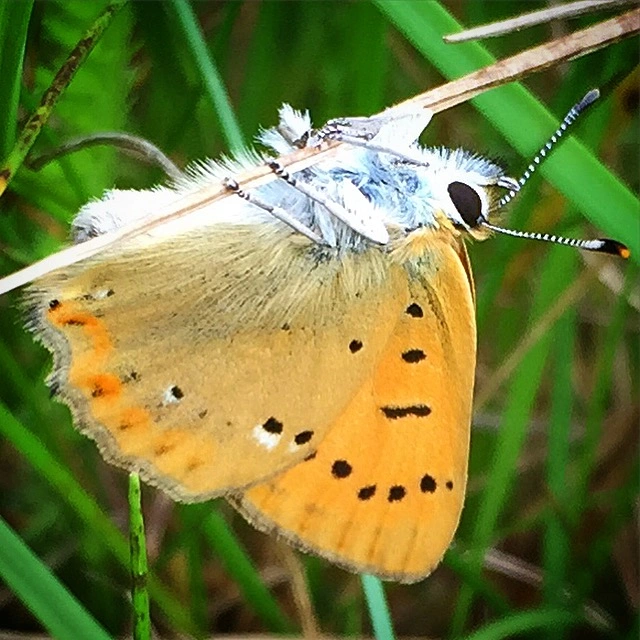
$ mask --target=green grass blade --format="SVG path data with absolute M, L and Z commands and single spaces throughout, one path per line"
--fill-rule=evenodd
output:
M 637 454 L 625 474 L 626 478 L 624 484 L 617 489 L 599 497 L 600 507 L 604 502 L 611 515 L 598 529 L 597 534 L 591 539 L 587 555 L 575 569 L 572 575 L 572 580 L 578 597 L 583 601 L 593 597 L 594 590 L 598 590 L 612 559 L 611 548 L 620 547 L 620 534 L 625 530 L 635 530 L 637 514 L 635 508 L 640 490 L 640 478 L 637 472 L 639 460 Z M 598 631 L 616 629 L 616 621 L 598 616 L 590 619 L 592 626 Z M 593 499 L 589 504 L 590 510 L 595 506 Z
M 48 120 L 58 100 L 83 62 L 91 51 L 113 19 L 116 14 L 128 0 L 116 0 L 106 7 L 87 31 L 56 75 L 52 83 L 43 96 L 39 106 L 26 123 L 19 138 L 0 169 L 0 195 L 31 149 L 41 130 Z
M 141 490 L 139 474 L 130 473 L 128 478 L 129 484 L 128 496 L 129 508 L 130 548 L 131 566 L 133 622 L 133 640 L 149 640 L 151 636 L 151 628 L 148 587 L 148 570 L 144 522 L 141 505 Z
M 580 617 L 565 611 L 552 609 L 521 612 L 515 613 L 485 626 L 477 632 L 464 636 L 464 640 L 498 640 L 514 638 L 522 634 L 530 634 L 537 631 L 544 631 L 545 635 L 529 637 L 548 637 L 546 633 L 555 628 L 562 627 L 562 628 L 574 626 L 582 621 Z
M 523 358 L 513 377 L 507 396 L 508 400 L 502 416 L 502 425 L 497 437 L 493 460 L 474 527 L 472 547 L 475 553 L 471 564 L 479 570 L 482 565 L 482 555 L 491 542 L 500 515 L 510 494 L 516 472 L 516 464 L 526 436 L 535 399 L 539 388 L 543 370 L 549 351 L 551 335 L 547 334 L 533 346 Z M 558 281 L 557 274 L 573 268 L 572 264 L 578 259 L 576 252 L 567 251 L 562 247 L 553 247 L 539 277 L 538 288 L 533 305 L 533 321 L 561 294 L 564 281 Z M 473 602 L 474 592 L 468 583 L 461 588 L 453 621 L 452 635 L 459 636 L 464 628 Z
M 201 30 L 192 9 L 187 0 L 172 0 L 171 4 L 176 15 L 199 71 L 204 84 L 205 90 L 211 101 L 218 116 L 229 147 L 231 151 L 238 151 L 244 146 L 242 133 L 234 114 L 228 94 L 221 76 L 209 52 Z
M 206 637 L 208 605 L 204 571 L 205 564 L 202 522 L 209 507 L 208 505 L 185 505 L 180 509 L 181 523 L 183 529 L 182 544 L 187 562 L 187 576 L 190 606 L 190 614 L 202 637 Z
M 387 603 L 382 582 L 377 578 L 367 574 L 361 575 L 361 580 L 374 633 L 374 637 L 378 640 L 394 640 L 395 636 L 390 612 Z
M 105 514 L 99 505 L 86 493 L 67 469 L 54 459 L 38 438 L 28 431 L 6 408 L 4 404 L 0 403 L 0 433 L 19 451 L 23 454 L 33 468 L 38 471 L 68 504 L 72 510 L 94 534 L 113 554 L 124 568 L 130 567 L 128 545 L 123 535 Z M 193 629 L 189 614 L 156 578 L 152 578 L 150 585 L 151 596 L 167 617 L 179 628 L 189 632 Z
M 571 417 L 573 413 L 574 394 L 572 382 L 577 317 L 575 309 L 569 309 L 563 318 L 559 320 L 552 337 L 554 348 L 552 405 L 548 433 L 548 452 L 546 468 L 547 485 L 551 502 L 545 524 L 543 556 L 544 578 L 543 588 L 545 601 L 548 606 L 562 606 L 565 599 L 566 577 L 570 556 L 570 542 L 566 516 L 568 507 L 568 479 L 567 474 L 571 462 L 570 457 Z M 565 629 L 561 626 L 549 630 L 549 640 L 561 640 L 565 635 Z M 575 262 L 568 266 L 574 270 L 568 274 L 569 279 L 577 276 Z
M 625 637 L 625 640 L 637 640 L 638 637 L 640 637 L 640 613 L 636 615 L 635 621 L 633 627 L 630 631 Z
M 573 498 L 572 521 L 577 522 L 577 516 L 584 511 L 588 499 L 589 487 L 589 480 L 594 471 L 595 465 L 596 449 L 600 440 L 602 426 L 607 407 L 607 399 L 611 389 L 615 358 L 621 335 L 624 330 L 624 324 L 629 308 L 627 301 L 627 296 L 632 285 L 638 283 L 638 269 L 628 269 L 624 293 L 618 297 L 612 320 L 608 326 L 599 359 L 595 387 L 591 395 L 585 425 L 585 431 L 578 466 L 578 479 Z
M 457 574 L 464 582 L 469 584 L 483 601 L 493 610 L 502 616 L 512 612 L 512 608 L 506 598 L 502 595 L 494 584 L 484 579 L 484 576 L 478 573 L 477 569 L 469 564 L 465 557 L 464 551 L 458 546 L 454 546 L 447 551 L 444 558 L 443 563 L 445 565 Z
M 18 108 L 23 69 L 23 64 L 28 26 L 33 6 L 33 0 L 28 0 L 21 2 L 7 2 L 0 4 L 0 76 L 3 80 L 0 84 L 0 113 L 4 114 L 0 122 L 0 158 L 4 158 L 15 141 L 16 125 L 18 118 Z
M 242 547 L 222 516 L 214 510 L 210 510 L 200 525 L 203 531 L 208 543 L 217 555 L 226 570 L 241 590 L 248 605 L 252 607 L 270 631 L 281 633 L 290 633 L 295 631 L 296 627 L 282 610 L 277 601 L 267 588 L 246 551 Z
M 80 638 L 90 638 L 94 640 L 109 640 L 110 636 L 81 605 L 76 599 L 2 519 L 0 519 L 0 575 L 12 592 L 16 594 L 53 637 L 59 640 L 76 640 Z

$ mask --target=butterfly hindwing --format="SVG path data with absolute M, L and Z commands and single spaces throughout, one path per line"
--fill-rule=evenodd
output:
M 276 531 L 303 550 L 309 550 L 354 571 L 371 573 L 385 578 L 408 582 L 420 579 L 432 571 L 451 542 L 461 511 L 465 494 L 475 358 L 475 323 L 471 276 L 464 246 L 434 241 L 420 254 L 403 257 L 410 298 L 400 311 L 388 309 L 395 314 L 391 336 L 373 371 L 334 423 L 312 457 L 267 482 L 252 488 L 236 499 L 236 505 L 259 528 Z
M 306 239 L 279 226 L 216 225 L 201 231 L 197 244 L 181 238 L 150 242 L 141 252 L 139 244 L 99 260 L 61 270 L 40 280 L 28 293 L 32 328 L 54 355 L 54 369 L 49 383 L 70 407 L 81 430 L 97 441 L 106 459 L 141 475 L 179 500 L 203 500 L 262 481 L 300 461 L 317 448 L 327 430 L 371 373 L 395 321 L 395 310 L 404 306 L 408 294 L 401 270 L 390 264 L 380 249 L 328 258 Z

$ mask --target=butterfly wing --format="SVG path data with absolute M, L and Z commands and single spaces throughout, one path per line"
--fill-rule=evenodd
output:
M 465 496 L 476 343 L 472 281 L 464 246 L 430 239 L 427 234 L 401 252 L 411 299 L 397 314 L 392 332 L 370 378 L 365 381 L 320 444 L 314 456 L 265 483 L 251 488 L 236 499 L 236 505 L 259 529 L 276 531 L 300 548 L 322 556 L 353 571 L 369 573 L 406 583 L 422 578 L 435 568 L 451 541 L 457 525 Z
M 38 281 L 28 294 L 32 329 L 54 354 L 54 368 L 49 384 L 70 407 L 78 427 L 97 442 L 106 460 L 138 473 L 179 500 L 203 500 L 261 481 L 300 461 L 317 447 L 327 430 L 372 371 L 408 294 L 399 269 L 390 268 L 381 249 L 329 259 L 311 243 L 278 223 L 261 225 L 219 224 L 178 237 L 141 238 L 101 257 L 57 271 Z

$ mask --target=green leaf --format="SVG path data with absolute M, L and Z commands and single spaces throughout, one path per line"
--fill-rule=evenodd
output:
M 60 640 L 76 640 L 80 638 L 90 638 L 94 640 L 109 640 L 110 636 L 94 619 L 78 601 L 2 519 L 0 519 L 0 575 L 11 591 L 17 595 L 25 605 L 37 618 L 52 636 Z

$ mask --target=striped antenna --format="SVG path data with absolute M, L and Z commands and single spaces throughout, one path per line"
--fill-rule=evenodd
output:
M 600 94 L 599 89 L 592 89 L 575 105 L 570 109 L 560 125 L 554 133 L 533 159 L 518 181 L 519 188 L 521 188 L 526 183 L 558 141 L 578 118 L 583 111 L 599 98 Z M 500 209 L 512 200 L 518 192 L 519 189 L 511 189 L 506 195 L 501 198 L 495 208 Z
M 579 249 L 615 255 L 619 256 L 626 259 L 630 256 L 630 252 L 628 248 L 620 242 L 609 239 L 594 239 L 586 240 L 571 238 L 544 233 L 522 231 L 505 228 L 486 222 L 482 222 L 481 225 L 495 232 L 515 237 L 530 239 L 575 247 Z
M 617 255 L 625 259 L 629 257 L 630 253 L 629 249 L 620 242 L 609 239 L 595 239 L 585 240 L 570 238 L 544 233 L 522 231 L 504 228 L 482 220 L 479 225 L 498 233 L 514 237 L 530 239 L 575 247 L 580 249 L 608 254 Z M 534 158 L 517 182 L 517 187 L 512 189 L 498 201 L 496 209 L 500 209 L 513 199 L 520 189 L 526 183 L 558 141 L 584 110 L 599 98 L 600 92 L 596 89 L 592 89 L 575 105 L 569 111 L 558 128 Z

